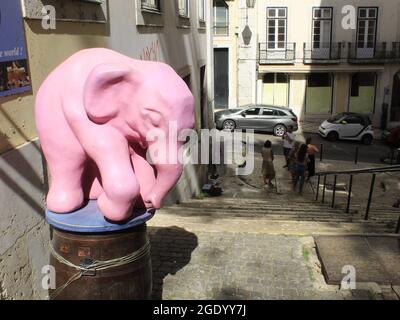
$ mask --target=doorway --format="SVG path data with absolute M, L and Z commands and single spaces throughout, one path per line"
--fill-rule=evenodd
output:
M 218 109 L 225 109 L 229 108 L 229 48 L 214 48 L 214 84 L 215 106 Z

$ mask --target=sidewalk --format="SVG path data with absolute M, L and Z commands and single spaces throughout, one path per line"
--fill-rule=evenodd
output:
M 322 274 L 316 271 L 316 256 L 313 237 L 274 236 L 263 234 L 256 234 L 217 232 L 200 232 L 171 226 L 162 228 L 150 227 L 150 234 L 152 249 L 154 288 L 153 298 L 157 299 L 178 300 L 192 299 L 196 300 L 211 299 L 233 300 L 240 299 L 322 299 L 337 300 L 361 298 L 355 296 L 349 291 L 340 291 L 337 286 L 325 286 Z M 156 216 L 153 225 L 158 220 Z
M 153 276 L 154 282 L 153 299 L 220 299 L 227 300 L 231 299 L 336 300 L 359 300 L 382 299 L 395 300 L 399 298 L 391 287 L 381 287 L 377 296 L 374 287 L 361 285 L 357 290 L 340 290 L 340 286 L 326 284 L 318 257 L 313 234 L 320 232 L 329 234 L 329 230 L 344 230 L 343 234 L 351 234 L 352 223 L 338 223 L 334 222 L 271 220 L 262 211 L 257 215 L 250 212 L 252 206 L 265 206 L 274 202 L 274 197 L 261 187 L 260 166 L 260 156 L 256 155 L 255 173 L 243 180 L 233 176 L 233 170 L 228 170 L 222 184 L 225 192 L 222 197 L 193 200 L 191 206 L 180 205 L 160 210 L 148 224 L 152 250 Z M 293 205 L 314 197 L 311 187 L 307 185 L 304 198 L 292 193 L 289 173 L 282 168 L 284 160 L 282 156 L 276 156 L 275 168 L 282 199 Z M 385 177 L 389 191 L 379 190 L 375 199 L 387 199 L 394 195 L 397 176 Z M 354 164 L 337 161 L 317 163 L 318 170 L 329 170 L 334 167 L 343 169 L 354 168 Z M 354 193 L 367 188 L 369 178 L 363 178 L 358 186 L 354 188 Z M 245 206 L 243 212 L 249 211 L 251 215 L 241 215 L 235 208 L 240 207 L 242 202 Z M 365 199 L 355 197 L 354 204 L 365 204 Z M 327 200 L 332 196 L 327 192 Z M 342 197 L 338 194 L 338 201 Z

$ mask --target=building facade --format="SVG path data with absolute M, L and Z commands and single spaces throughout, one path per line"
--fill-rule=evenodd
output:
M 237 23 L 238 31 L 237 45 L 238 57 L 236 69 L 238 78 L 237 105 L 241 106 L 250 103 L 257 103 L 290 106 L 302 120 L 318 121 L 332 114 L 346 111 L 370 114 L 376 127 L 394 126 L 400 123 L 400 0 L 386 1 L 363 0 L 359 1 L 325 0 L 256 0 L 255 8 L 248 8 L 248 0 L 239 0 L 237 5 L 238 15 Z M 250 40 L 248 29 L 251 34 Z
M 5 69 L 13 72 L 12 80 L 17 81 L 22 75 L 32 83 L 30 89 L 21 93 L 17 90 L 8 90 L 10 83 L 0 83 L 0 117 L 0 299 L 45 299 L 48 292 L 42 288 L 43 268 L 49 261 L 48 245 L 50 229 L 44 220 L 44 202 L 48 181 L 46 165 L 41 153 L 34 122 L 34 103 L 36 93 L 42 82 L 50 72 L 72 54 L 82 49 L 96 47 L 107 47 L 136 59 L 160 61 L 170 64 L 189 86 L 196 100 L 196 130 L 212 126 L 213 91 L 212 80 L 208 75 L 213 75 L 212 39 L 211 28 L 212 8 L 209 1 L 187 0 L 162 1 L 158 0 L 116 0 L 99 2 L 91 1 L 65 1 L 23 0 L 18 8 L 25 39 L 27 64 L 13 63 Z M 207 172 L 204 166 L 186 166 L 181 179 L 167 199 L 167 203 L 181 201 L 199 192 Z M 9 10 L 1 5 L 0 10 Z M 44 7 L 50 3 L 54 7 Z M 2 12 L 2 18 L 7 15 Z

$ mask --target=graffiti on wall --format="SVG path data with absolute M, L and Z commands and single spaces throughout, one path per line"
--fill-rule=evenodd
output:
M 161 49 L 159 40 L 155 40 L 157 41 L 154 41 L 149 45 L 145 47 L 140 55 L 140 60 L 155 61 L 160 61 L 161 59 Z

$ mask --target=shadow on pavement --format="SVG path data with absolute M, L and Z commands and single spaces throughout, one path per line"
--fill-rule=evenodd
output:
M 163 286 L 164 280 L 169 274 L 174 275 L 183 268 L 190 262 L 192 253 L 198 246 L 198 239 L 196 235 L 181 228 L 175 227 L 163 228 L 149 227 L 149 236 L 151 244 L 151 251 L 153 274 L 153 288 L 152 299 L 157 300 L 161 300 L 163 295 Z

